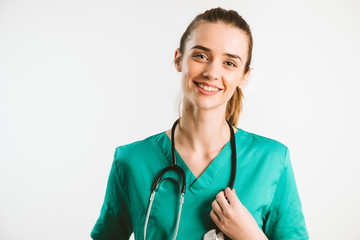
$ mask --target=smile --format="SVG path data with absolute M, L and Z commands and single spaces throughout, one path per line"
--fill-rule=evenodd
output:
M 197 86 L 202 89 L 209 92 L 217 92 L 221 90 L 221 89 L 214 87 L 208 86 L 201 83 L 195 82 L 194 82 L 196 86 Z

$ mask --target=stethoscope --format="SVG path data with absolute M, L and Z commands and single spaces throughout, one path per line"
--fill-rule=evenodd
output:
M 146 234 L 147 226 L 151 210 L 152 204 L 154 200 L 157 188 L 164 174 L 169 171 L 174 171 L 180 174 L 182 179 L 180 203 L 175 232 L 173 240 L 175 240 L 177 235 L 179 226 L 182 207 L 184 200 L 184 196 L 186 188 L 186 183 L 185 172 L 181 167 L 176 164 L 175 144 L 174 137 L 175 129 L 180 119 L 179 117 L 174 123 L 171 130 L 171 140 L 172 160 L 172 165 L 167 167 L 160 171 L 152 185 L 152 191 L 146 217 L 144 229 L 144 240 L 146 240 Z M 236 155 L 235 138 L 233 128 L 227 120 L 228 125 L 230 129 L 231 137 L 231 148 L 232 152 L 231 157 L 232 161 L 231 170 L 231 174 L 229 184 L 229 186 L 232 190 L 236 175 Z M 204 240 L 211 239 L 224 239 L 223 233 L 218 229 L 213 229 L 208 232 L 204 235 Z

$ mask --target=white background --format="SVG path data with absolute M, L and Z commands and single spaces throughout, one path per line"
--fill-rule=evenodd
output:
M 358 1 L 285 1 L 188 1 L 88 1 L 74 0 L 50 1 L 0 0 L 0 240 L 31 239 L 43 240 L 72 239 L 88 239 L 100 211 L 115 147 L 141 139 L 168 129 L 177 117 L 176 100 L 180 90 L 179 76 L 172 63 L 175 49 L 187 25 L 195 15 L 209 8 L 220 6 L 237 10 L 250 23 L 254 39 L 253 74 L 245 89 L 245 106 L 238 126 L 245 130 L 279 140 L 289 147 L 308 229 L 311 239 L 359 239 L 360 189 L 359 163 L 360 159 L 360 76 L 359 72 L 360 38 L 360 5 Z

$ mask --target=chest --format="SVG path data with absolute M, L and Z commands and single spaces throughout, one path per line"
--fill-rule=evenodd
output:
M 223 190 L 228 184 L 230 176 L 230 164 L 228 164 L 213 173 L 206 171 L 197 179 L 190 180 L 189 171 L 186 171 L 188 182 L 185 195 L 184 203 L 182 209 L 178 235 L 178 239 L 189 239 L 190 234 L 192 239 L 202 239 L 203 234 L 216 226 L 210 217 L 211 205 L 219 192 Z M 168 236 L 173 236 L 179 212 L 180 188 L 180 182 L 174 180 L 177 176 L 167 175 L 161 181 L 157 190 L 156 196 L 151 207 L 151 211 L 149 217 L 147 234 L 150 239 L 172 239 Z M 242 168 L 238 170 L 239 174 L 236 179 L 234 187 L 236 188 L 238 197 L 254 218 L 260 227 L 263 226 L 265 217 L 272 199 L 273 187 L 266 181 L 260 181 L 261 177 Z M 136 239 L 142 239 L 147 211 L 149 206 L 150 191 L 151 187 L 148 181 L 141 178 L 137 177 L 131 187 L 125 188 L 129 210 Z M 146 171 L 144 171 L 142 176 L 146 176 Z
M 188 168 L 195 177 L 195 178 L 199 178 L 202 174 L 209 166 L 219 153 L 221 149 L 216 150 L 216 151 L 204 153 L 198 153 L 190 151 L 187 151 L 180 148 L 179 150 L 178 148 L 178 152 L 181 157 L 183 161 L 187 166 Z

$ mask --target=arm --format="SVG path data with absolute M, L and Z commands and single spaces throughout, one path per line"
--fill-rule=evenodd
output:
M 279 178 L 270 208 L 265 228 L 265 232 L 269 239 L 284 240 L 293 239 L 304 240 L 309 238 L 302 210 L 302 207 L 296 184 L 295 178 L 291 163 L 288 149 L 286 149 L 284 163 L 284 167 Z
M 124 186 L 122 183 L 120 174 L 121 172 L 116 164 L 117 152 L 116 150 L 115 155 L 115 159 L 112 165 L 109 176 L 107 186 L 104 202 L 101 211 L 100 215 L 91 233 L 91 238 L 98 240 L 105 239 L 103 240 L 116 239 L 129 239 L 132 232 L 131 217 L 130 219 L 127 203 L 124 197 Z

